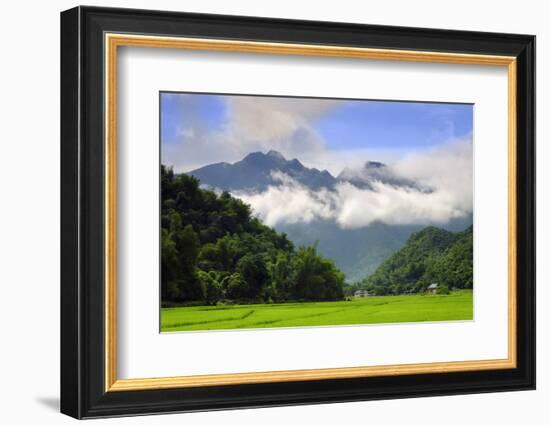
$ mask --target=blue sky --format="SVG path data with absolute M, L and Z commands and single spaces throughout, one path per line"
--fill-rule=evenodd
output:
M 316 126 L 326 142 L 329 149 L 345 149 L 365 147 L 384 148 L 413 149 L 441 144 L 452 138 L 458 138 L 466 136 L 472 131 L 472 106 L 461 104 L 446 104 L 402 102 L 367 101 L 349 101 L 344 103 L 327 116 L 317 122 Z M 368 142 L 364 139 L 368 134 Z
M 226 118 L 226 103 L 223 96 L 215 95 L 206 95 L 198 94 L 186 96 L 170 93 L 161 93 L 161 119 L 162 127 L 161 131 L 163 143 L 177 143 L 182 141 L 179 139 L 178 130 L 185 126 L 187 122 L 199 122 L 207 128 L 216 129 L 220 129 L 223 125 Z
M 333 172 L 345 165 L 340 161 L 337 165 L 329 159 L 345 153 L 349 159 L 359 154 L 372 160 L 389 158 L 388 152 L 397 152 L 398 156 L 443 145 L 457 139 L 471 138 L 473 125 L 473 105 L 465 104 L 325 99 L 289 98 L 196 94 L 161 93 L 161 137 L 163 162 L 182 170 L 220 161 L 234 162 L 251 151 L 275 149 L 290 157 L 296 157 L 305 163 L 326 168 Z

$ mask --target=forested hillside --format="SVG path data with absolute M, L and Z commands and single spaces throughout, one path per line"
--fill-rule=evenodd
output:
M 162 304 L 214 304 L 222 300 L 229 302 L 260 302 L 300 300 L 338 300 L 343 298 L 344 274 L 336 268 L 332 260 L 321 257 L 314 246 L 295 248 L 284 233 L 278 233 L 252 216 L 250 208 L 247 204 L 225 192 L 220 195 L 208 190 L 201 189 L 197 178 L 183 174 L 174 174 L 171 168 L 161 166 L 161 264 Z
M 452 289 L 471 289 L 473 285 L 473 228 L 471 226 L 464 231 L 455 233 L 434 227 L 428 227 L 413 234 L 401 249 L 385 261 L 381 265 L 374 273 L 363 281 L 359 286 L 377 295 L 398 294 L 408 292 L 421 292 L 426 290 L 428 286 L 434 283 L 439 286 L 439 292 L 444 293 Z

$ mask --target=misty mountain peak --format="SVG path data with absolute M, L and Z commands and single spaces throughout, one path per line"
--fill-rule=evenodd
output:
M 288 162 L 283 155 L 279 152 L 272 150 L 268 151 L 270 152 L 264 153 L 259 151 L 250 153 L 244 157 L 240 163 L 250 164 L 257 167 L 266 168 L 271 168 L 280 166 L 283 164 Z M 238 164 L 239 162 L 235 163 Z
M 381 162 L 373 161 L 368 161 L 360 168 L 355 168 L 345 167 L 337 177 L 338 181 L 350 183 L 357 187 L 364 189 L 373 189 L 373 182 L 379 182 L 396 187 L 405 187 L 410 188 L 424 192 L 430 192 L 431 188 L 421 186 L 416 182 L 408 178 L 396 174 L 392 168 Z
M 296 170 L 303 170 L 307 168 L 297 159 L 296 158 L 288 162 L 289 166 Z M 309 171 L 316 172 L 320 172 L 316 169 L 312 169 Z
M 386 166 L 386 164 L 380 162 L 374 161 L 367 161 L 364 166 L 365 169 L 376 169 L 385 168 Z
M 344 181 L 368 180 L 370 175 L 374 172 L 375 174 L 378 170 L 382 171 L 387 168 L 387 165 L 381 162 L 373 161 L 366 161 L 362 168 L 353 168 L 346 166 L 340 173 L 337 178 Z
M 275 158 L 281 160 L 286 160 L 284 156 L 279 152 L 274 150 L 269 150 L 266 155 L 270 157 Z
M 265 158 L 267 156 L 262 152 L 256 151 L 258 152 L 252 152 L 246 155 L 242 160 L 244 162 L 251 162 L 257 160 L 261 160 Z

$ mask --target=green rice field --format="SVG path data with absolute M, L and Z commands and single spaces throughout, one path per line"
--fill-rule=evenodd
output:
M 473 320 L 473 298 L 471 290 L 460 290 L 447 295 L 407 295 L 359 298 L 349 301 L 264 304 L 175 307 L 161 309 L 161 332 L 264 328 L 372 324 L 410 322 L 464 320 Z

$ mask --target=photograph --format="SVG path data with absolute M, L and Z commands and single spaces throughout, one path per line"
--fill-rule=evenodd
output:
M 196 93 L 160 92 L 160 163 L 161 332 L 374 324 L 473 320 L 473 104 Z
M 308 420 L 322 410 L 328 424 L 352 416 L 368 401 L 368 417 L 388 421 L 388 409 L 397 415 L 389 423 L 422 418 L 428 404 L 436 420 L 453 411 L 459 423 L 471 421 L 480 406 L 512 422 L 541 416 L 537 405 L 546 395 L 537 388 L 538 317 L 537 296 L 536 177 L 536 56 L 544 19 L 528 7 L 500 10 L 497 24 L 489 11 L 463 7 L 431 18 L 392 6 L 385 15 L 335 5 L 328 14 L 289 1 L 288 7 L 259 17 L 251 8 L 164 10 L 95 6 L 64 7 L 55 23 L 38 12 L 41 39 L 53 41 L 22 57 L 23 66 L 8 67 L 45 94 L 36 98 L 50 105 L 58 88 L 60 108 L 42 108 L 49 114 L 14 114 L 16 125 L 8 147 L 23 147 L 24 155 L 5 155 L 15 167 L 8 175 L 28 177 L 33 184 L 13 184 L 16 207 L 25 205 L 31 188 L 37 205 L 55 204 L 50 214 L 57 225 L 37 228 L 58 233 L 31 240 L 48 242 L 47 255 L 29 269 L 29 241 L 20 235 L 36 221 L 36 208 L 16 208 L 18 214 L 31 212 L 24 226 L 16 226 L 12 250 L 25 254 L 8 282 L 39 282 L 31 298 L 30 319 L 53 317 L 51 336 L 46 323 L 23 351 L 58 340 L 56 348 L 38 362 L 24 362 L 37 379 L 34 410 L 25 396 L 13 403 L 13 414 L 43 418 L 47 409 L 78 419 L 187 413 L 228 417 L 222 410 L 252 409 L 235 417 L 254 421 L 270 409 L 292 408 L 291 417 L 302 407 Z M 45 78 L 29 78 L 23 71 L 58 55 L 60 59 Z M 30 111 L 18 84 L 12 84 L 15 110 Z M 18 142 L 25 129 L 38 131 L 36 150 Z M 42 284 L 48 266 L 59 274 L 59 291 Z M 21 317 L 20 293 L 14 292 L 8 316 Z M 57 182 L 57 193 L 45 191 L 42 182 L 49 172 Z M 13 368 L 10 387 L 20 388 L 21 369 Z M 515 392 L 527 403 L 501 403 Z M 20 329 L 35 329 L 28 324 L 8 327 L 20 339 Z M 61 146 L 49 147 L 48 127 Z M 60 244 L 59 261 L 51 257 L 55 240 Z M 539 20 L 527 26 L 521 12 Z M 165 415 L 165 421 L 178 421 L 178 415 Z M 341 406 L 330 416 L 331 402 Z M 406 402 L 407 409 L 392 408 Z

